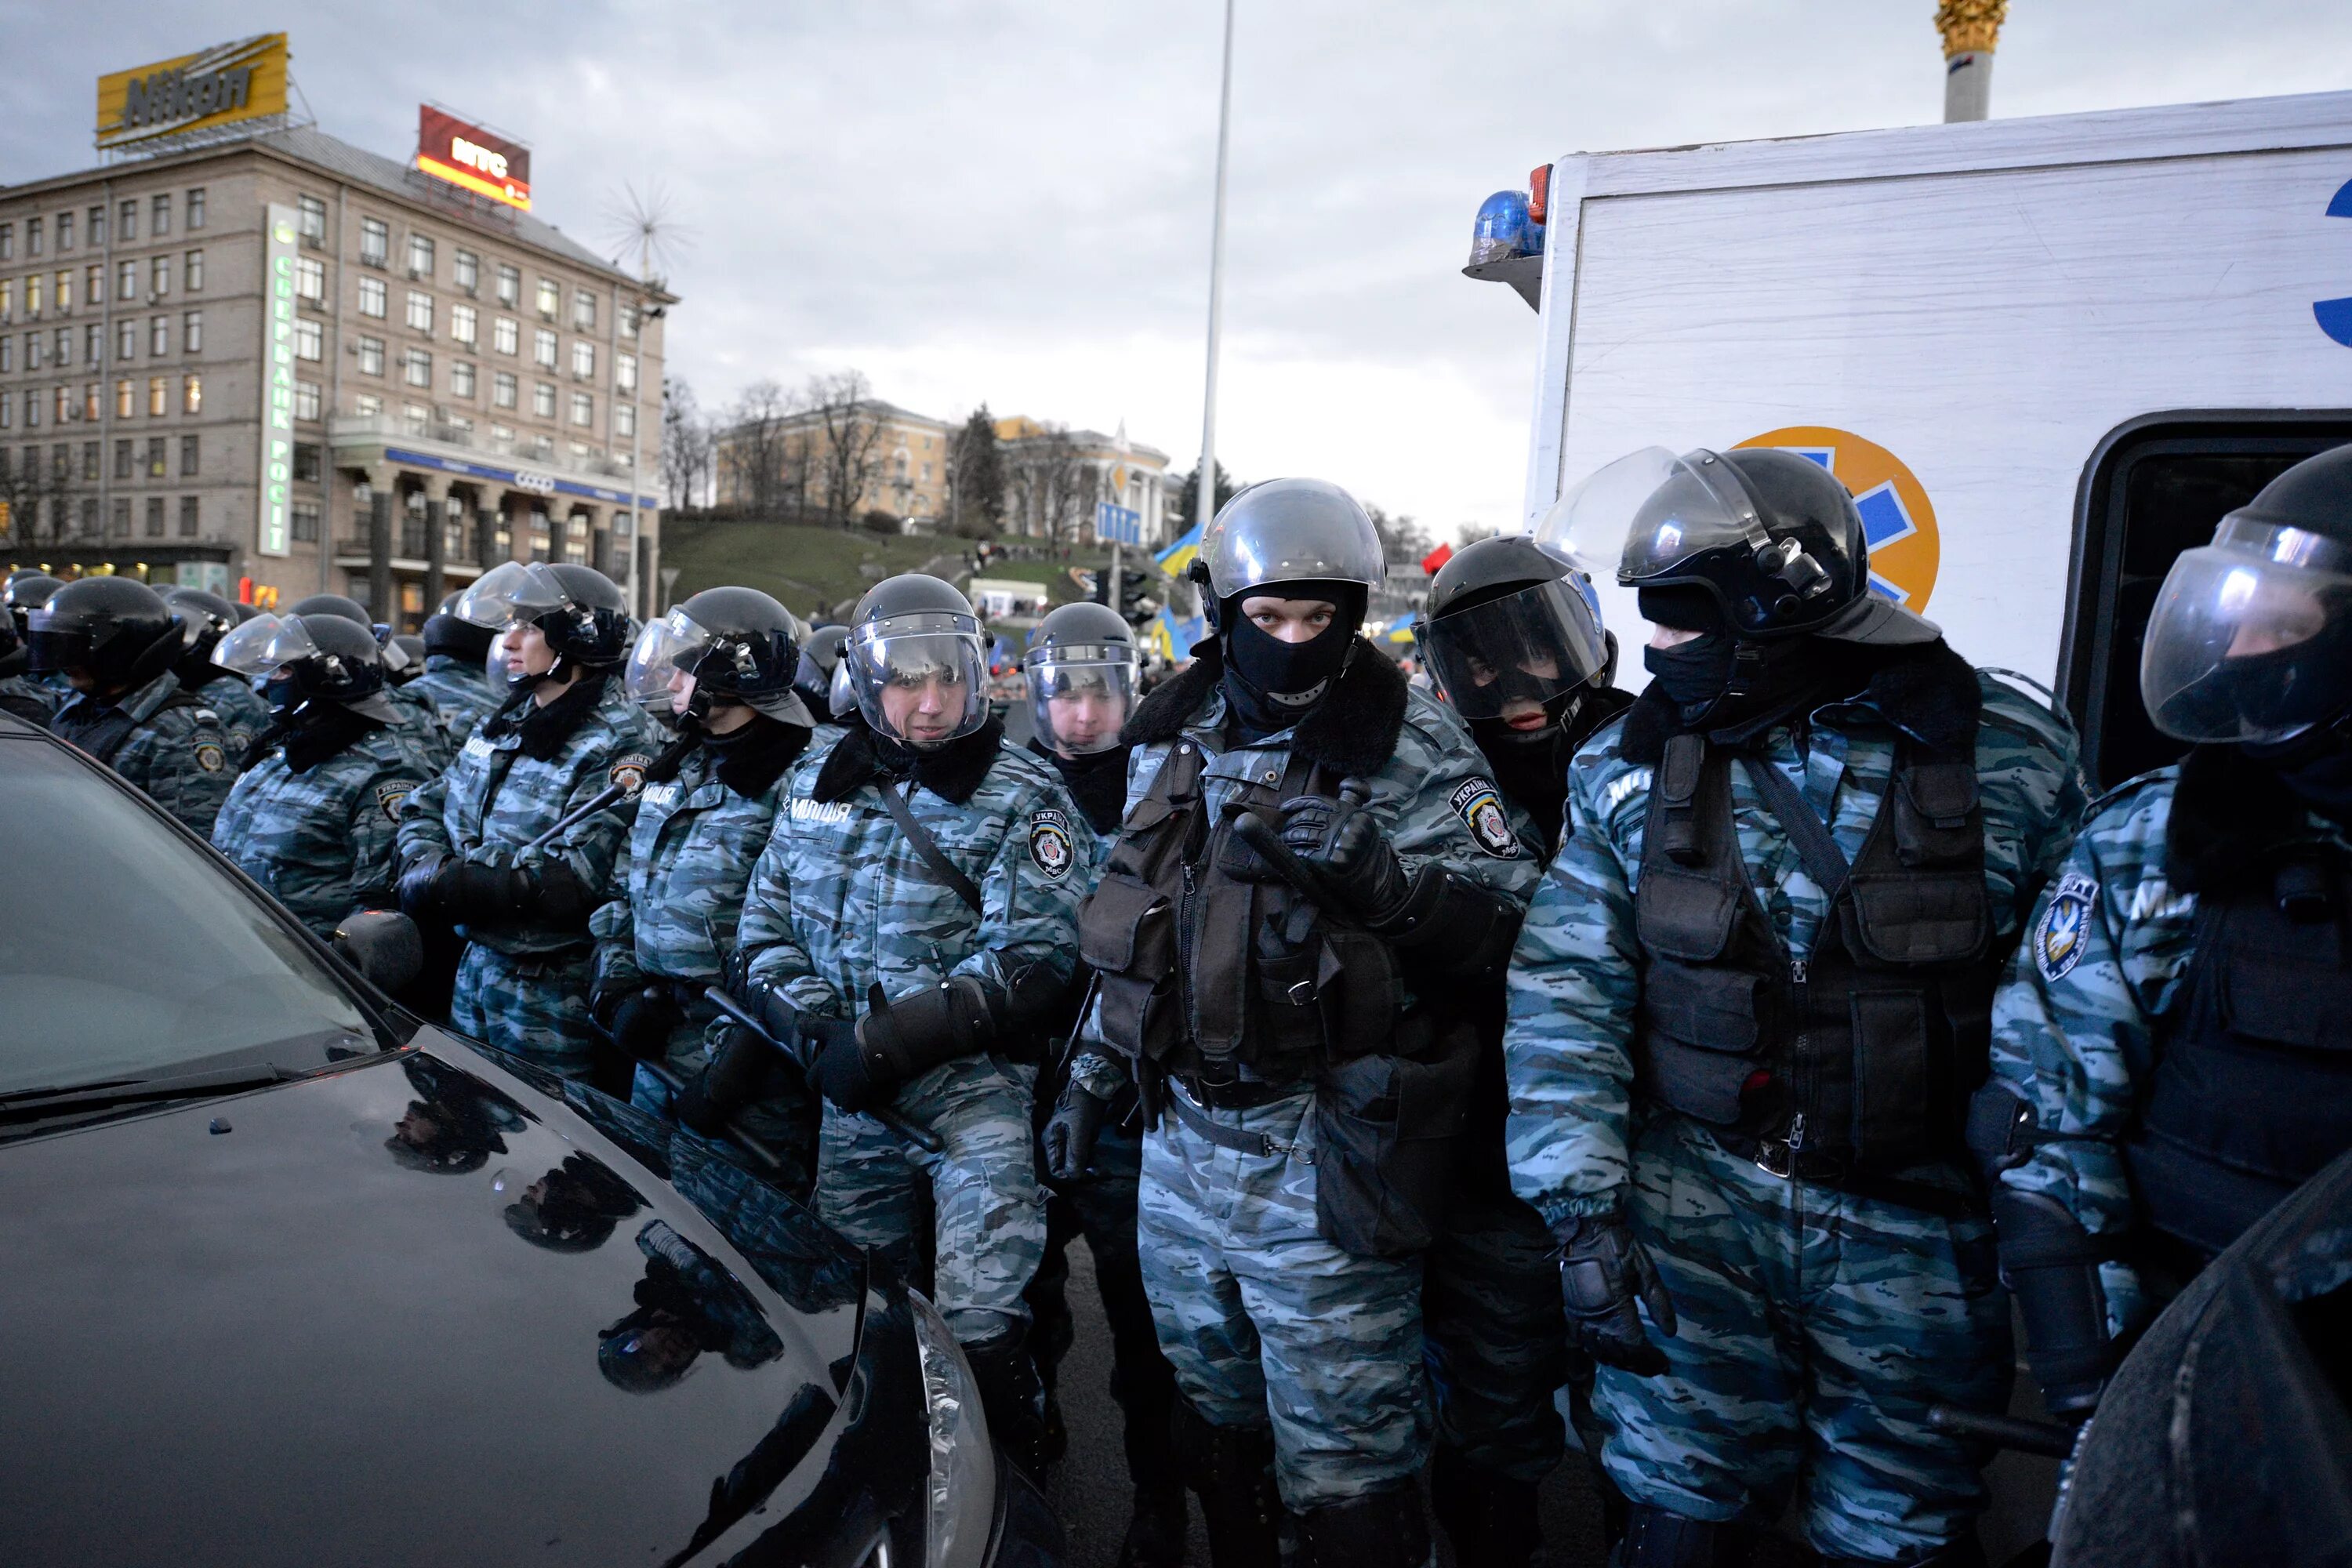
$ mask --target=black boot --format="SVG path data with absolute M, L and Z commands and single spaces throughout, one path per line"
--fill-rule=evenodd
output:
M 976 1383 L 988 1425 L 1001 1452 L 1034 1481 L 1041 1481 L 1049 1460 L 1044 1392 L 1022 1331 L 1016 1331 L 962 1347 Z
M 1433 1510 L 1452 1545 L 1456 1563 L 1487 1568 L 1528 1568 L 1540 1561 L 1543 1544 L 1539 1523 L 1537 1485 L 1507 1478 L 1476 1465 L 1456 1448 L 1441 1444 L 1436 1449 L 1430 1477 L 1430 1498 Z
M 1188 1529 L 1188 1514 L 1184 1489 L 1180 1485 L 1153 1485 L 1139 1487 L 1135 1495 L 1133 1514 L 1117 1562 L 1117 1568 L 1180 1568 L 1183 1562 Z
M 1301 1520 L 1303 1552 L 1298 1568 L 1422 1568 L 1431 1558 L 1430 1537 L 1419 1489 L 1408 1484 L 1305 1510 Z
M 1612 1568 L 1748 1568 L 1752 1561 L 1752 1535 L 1748 1528 L 1732 1522 L 1697 1521 L 1649 1505 L 1634 1503 L 1628 1509 L 1628 1530 L 1611 1559 Z
M 1275 1447 L 1271 1426 L 1225 1427 L 1210 1423 L 1181 1398 L 1174 1412 L 1176 1455 L 1185 1485 L 1200 1498 L 1210 1543 L 1212 1568 L 1281 1568 L 1280 1531 L 1283 1510 L 1272 1472 Z

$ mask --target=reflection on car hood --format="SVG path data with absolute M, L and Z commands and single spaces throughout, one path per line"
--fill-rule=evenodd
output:
M 427 1031 L 419 1047 L 312 1079 L 0 1148 L 0 1562 L 662 1562 L 688 1543 L 710 1510 L 714 1483 L 787 1426 L 810 1460 L 777 1468 L 771 1521 L 815 1483 L 849 1375 L 866 1282 L 857 1255 L 801 1209 L 649 1120 L 581 1091 L 572 1109 L 461 1045 Z M 721 1534 L 707 1562 L 754 1534 L 757 1521 Z M 758 1210 L 723 1233 L 682 1192 L 721 1216 Z

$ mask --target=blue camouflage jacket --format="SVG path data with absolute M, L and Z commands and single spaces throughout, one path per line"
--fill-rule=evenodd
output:
M 80 726 L 102 720 L 110 707 L 131 716 L 134 722 L 131 732 L 110 759 L 112 769 L 191 829 L 207 839 L 233 784 L 241 757 L 223 717 L 209 705 L 184 694 L 176 678 L 168 671 L 112 704 L 100 704 L 88 695 L 73 694 L 51 719 L 51 730 L 70 742 Z
M 433 707 L 451 755 L 470 737 L 474 730 L 500 706 L 504 699 L 491 690 L 483 667 L 446 654 L 430 654 L 425 657 L 424 673 L 398 689 L 415 694 Z
M 1633 909 L 1653 771 L 1622 755 L 1622 719 L 1595 732 L 1571 763 L 1566 837 L 1532 902 L 1511 963 L 1504 1048 L 1512 1103 L 1507 1135 L 1515 1190 L 1555 1227 L 1571 1216 L 1614 1211 L 1630 1179 L 1636 1020 L 1643 972 Z M 2073 731 L 2042 703 L 1988 674 L 1977 675 L 1983 705 L 1976 748 L 1996 952 L 2014 942 L 2035 895 L 2063 857 L 2084 804 Z M 1815 709 L 1804 728 L 1783 724 L 1766 736 L 1763 754 L 1796 784 L 1850 858 L 1859 853 L 1892 776 L 1897 733 L 1868 696 Z M 1734 824 L 1751 883 L 1793 958 L 1809 956 L 1827 907 L 1822 890 L 1742 770 L 1731 770 Z
M 255 738 L 269 727 L 273 718 L 268 705 L 244 679 L 225 672 L 198 688 L 194 695 L 219 714 L 231 740 L 231 767 L 241 766 L 243 757 Z
M 403 806 L 411 794 L 433 776 L 434 769 L 402 731 L 383 726 L 365 733 L 339 753 L 298 774 L 289 768 L 282 745 L 273 749 L 239 776 L 214 827 L 213 843 L 311 929 L 325 937 L 355 908 L 387 902 L 395 879 L 394 838 Z

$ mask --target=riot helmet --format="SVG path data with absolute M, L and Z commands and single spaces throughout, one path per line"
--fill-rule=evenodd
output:
M 835 672 L 841 668 L 841 654 L 849 634 L 849 627 L 836 624 L 814 628 L 803 641 L 794 686 L 812 714 L 828 713 Z
M 980 619 L 963 595 L 940 578 L 908 573 L 878 583 L 857 602 L 844 656 L 861 715 L 875 733 L 920 751 L 934 748 L 982 729 L 989 716 L 985 654 Z
M 291 717 L 306 703 L 316 700 L 334 701 L 370 718 L 390 724 L 396 715 L 383 693 L 386 683 L 381 652 L 372 634 L 342 616 L 323 613 L 258 616 L 223 637 L 212 651 L 212 662 L 242 678 L 257 681 L 278 718 Z
M 0 590 L 0 604 L 5 604 L 20 639 L 28 637 L 30 613 L 46 604 L 50 596 L 65 585 L 62 580 L 43 573 L 21 570 L 11 574 L 5 588 Z
M 230 601 L 230 606 L 237 624 L 241 625 L 262 613 L 257 606 L 240 601 Z
M 1092 602 L 1064 605 L 1044 617 L 1024 661 L 1035 734 L 1055 751 L 1069 757 L 1097 752 L 1115 748 L 1127 718 L 1132 710 L 1139 684 L 1139 661 L 1130 627 L 1116 610 Z
M 436 614 L 424 621 L 421 631 L 424 652 L 428 657 L 437 655 L 450 657 L 478 667 L 486 662 L 497 633 L 494 629 L 471 624 L 455 613 L 460 594 L 452 593 L 445 596 Z
M 516 688 L 566 678 L 571 668 L 606 670 L 626 660 L 635 633 L 624 594 L 605 574 L 581 564 L 509 562 L 492 568 L 460 595 L 455 614 L 469 623 L 499 632 L 487 659 L 493 686 Z M 535 672 L 524 668 L 513 633 L 526 627 L 540 631 L 555 658 L 549 668 Z
M 383 641 L 383 653 L 388 679 L 394 685 L 404 685 L 422 674 L 426 653 L 422 637 L 416 634 L 396 633 Z
M 1612 658 L 1588 580 L 1566 561 L 1523 535 L 1480 540 L 1454 553 L 1433 580 L 1423 620 L 1415 627 L 1416 638 L 1446 700 L 1482 738 L 1546 742 L 1585 690 L 1607 680 Z
M 714 704 L 739 703 L 790 724 L 813 728 L 814 721 L 793 688 L 801 665 L 794 617 L 771 595 L 748 587 L 724 586 L 702 590 L 645 627 L 632 649 L 625 681 L 628 695 L 661 720 L 675 717 L 705 720 Z
M 1302 582 L 1361 584 L 1368 595 L 1385 584 L 1385 556 L 1378 532 L 1364 508 L 1340 486 L 1317 479 L 1279 479 L 1251 485 L 1232 497 L 1212 520 L 1197 557 L 1214 599 L 1222 607 L 1244 594 Z
M 845 722 L 859 712 L 856 688 L 852 661 L 844 658 L 835 666 L 826 690 L 826 711 L 832 720 Z
M 2140 672 L 2143 700 L 2156 727 L 2176 739 L 2195 742 L 2272 743 L 2352 712 L 2352 444 L 2307 458 L 2272 481 L 2252 500 L 2222 519 L 2210 543 L 2180 553 L 2164 578 L 2143 645 Z
M 191 587 L 180 586 L 162 591 L 165 603 L 186 623 L 186 647 L 192 658 L 206 659 L 221 637 L 239 624 L 234 605 L 218 595 Z
M 163 672 L 179 652 L 183 624 L 155 590 L 131 578 L 110 575 L 82 578 L 58 587 L 29 617 L 29 667 L 37 673 L 86 671 L 96 692 L 107 693 L 142 685 Z
M 354 599 L 346 595 L 331 594 L 318 594 L 304 597 L 289 607 L 284 614 L 299 616 L 325 615 L 337 616 L 374 631 L 378 624 L 368 609 Z

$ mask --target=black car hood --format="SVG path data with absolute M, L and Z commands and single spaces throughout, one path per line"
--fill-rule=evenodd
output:
M 713 1561 L 788 1511 L 814 1484 L 843 1417 L 866 1284 L 861 1258 L 801 1208 L 763 1187 L 757 1235 L 721 1231 L 743 1176 L 710 1155 L 673 1148 L 626 1108 L 517 1070 L 427 1030 L 411 1049 L 272 1089 L 0 1147 L 0 1560 L 8 1563 L 664 1563 L 704 1530 Z M 715 1485 L 765 1443 L 764 1519 L 711 1518 Z

